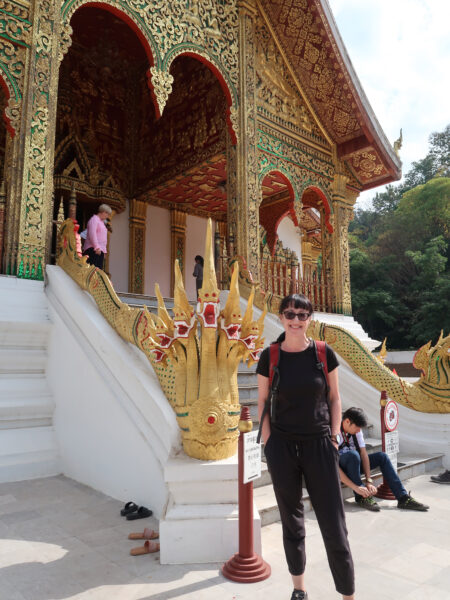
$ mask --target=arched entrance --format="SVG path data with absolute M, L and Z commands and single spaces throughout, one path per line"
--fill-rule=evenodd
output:
M 311 297 L 317 310 L 325 312 L 332 312 L 329 268 L 330 264 L 328 236 L 334 231 L 330 222 L 331 212 L 331 204 L 323 191 L 311 185 L 303 191 L 301 200 L 303 208 L 302 223 L 302 244 L 304 292 Z
M 72 43 L 60 67 L 58 104 L 56 129 L 54 182 L 55 196 L 53 215 L 55 221 L 74 212 L 82 230 L 101 203 L 108 203 L 116 214 L 124 211 L 133 192 L 134 180 L 134 165 L 136 158 L 136 140 L 139 130 L 137 115 L 138 95 L 140 91 L 140 80 L 145 79 L 149 66 L 148 53 L 135 33 L 126 22 L 102 7 L 86 6 L 76 11 L 71 20 L 71 26 L 73 30 Z M 150 104 L 150 91 L 147 86 L 145 93 Z M 110 267 L 107 260 L 105 270 Z
M 299 269 L 301 258 L 301 251 L 297 217 L 294 208 L 295 195 L 293 187 L 287 176 L 279 171 L 271 171 L 265 175 L 261 183 L 262 199 L 259 210 L 260 236 L 260 278 L 263 289 L 281 297 L 294 291 L 300 274 Z
M 262 200 L 259 211 L 260 233 L 260 254 L 261 258 L 260 277 L 262 290 L 271 292 L 276 297 L 281 298 L 289 293 L 301 293 L 310 296 L 317 311 L 329 311 L 328 295 L 324 269 L 322 267 L 323 230 L 331 226 L 329 222 L 330 209 L 325 195 L 315 188 L 306 188 L 300 200 L 295 197 L 299 191 L 295 189 L 287 174 L 280 171 L 275 170 L 266 173 L 262 181 Z
M 75 196 L 77 205 L 76 215 L 82 229 L 102 201 L 110 204 L 115 211 L 106 266 L 116 289 L 122 292 L 152 294 L 157 281 L 164 296 L 173 294 L 173 260 L 177 257 L 184 273 L 188 295 L 195 298 L 195 282 L 191 276 L 195 254 L 202 254 L 207 216 L 215 221 L 217 255 L 226 253 L 226 223 L 227 207 L 226 178 L 227 114 L 231 99 L 227 97 L 212 65 L 204 65 L 205 59 L 189 54 L 176 56 L 171 65 L 172 89 L 161 117 L 155 107 L 154 97 L 149 89 L 149 53 L 127 21 L 97 5 L 80 7 L 70 20 L 73 31 L 72 44 L 61 65 L 56 136 L 54 221 L 58 220 L 61 205 L 66 217 Z

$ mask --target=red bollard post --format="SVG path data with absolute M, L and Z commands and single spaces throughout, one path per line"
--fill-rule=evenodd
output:
M 382 390 L 380 401 L 381 408 L 380 409 L 381 426 L 382 444 L 382 451 L 385 452 L 386 451 L 385 444 L 385 434 L 387 430 L 385 422 L 385 412 L 388 399 L 387 392 Z M 383 482 L 378 486 L 377 490 L 376 497 L 381 499 L 394 500 L 396 499 L 385 479 L 383 477 Z
M 252 430 L 252 424 L 248 407 L 242 407 L 239 425 L 240 436 L 238 442 L 238 485 L 239 521 L 239 551 L 223 565 L 222 572 L 225 577 L 231 580 L 242 583 L 252 583 L 267 579 L 271 573 L 271 568 L 262 558 L 254 552 L 253 533 L 253 481 L 243 484 L 244 474 L 244 443 L 243 434 Z

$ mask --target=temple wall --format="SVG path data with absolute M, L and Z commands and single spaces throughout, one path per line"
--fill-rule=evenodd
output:
M 171 248 L 170 225 L 170 211 L 166 209 L 154 206 L 148 206 L 147 211 L 146 243 L 145 260 L 145 278 L 144 293 L 148 295 L 154 295 L 154 289 L 155 283 L 159 283 L 160 289 L 164 297 L 170 297 L 171 266 L 170 264 Z
M 155 283 L 158 283 L 164 297 L 171 297 L 170 283 L 173 266 L 171 262 L 171 248 L 170 211 L 160 207 L 149 205 L 147 211 L 146 241 L 145 248 L 145 279 L 144 294 L 154 296 Z M 115 216 L 112 223 L 113 231 L 110 240 L 109 270 L 114 288 L 119 292 L 128 292 L 129 246 L 129 209 L 127 204 L 126 210 L 120 214 Z M 195 280 L 192 275 L 194 267 L 194 259 L 197 254 L 203 255 L 207 222 L 206 218 L 191 215 L 187 215 L 186 224 L 185 271 L 185 286 L 189 300 L 196 300 L 196 291 Z M 213 222 L 213 232 L 215 227 L 215 222 Z
M 284 247 L 289 249 L 295 252 L 298 258 L 300 266 L 302 264 L 301 241 L 298 231 L 293 222 L 289 217 L 284 217 L 281 221 L 277 229 L 277 234 L 279 239 L 282 243 Z

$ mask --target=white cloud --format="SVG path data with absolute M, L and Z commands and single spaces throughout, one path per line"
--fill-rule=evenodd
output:
M 450 2 L 446 0 L 348 0 L 328 0 L 334 15 L 340 32 L 361 83 L 383 129 L 391 142 L 398 138 L 400 127 L 403 127 L 403 146 L 400 153 L 405 174 L 409 169 L 412 163 L 424 157 L 428 150 L 428 136 L 434 131 L 442 131 L 450 121 L 450 79 L 449 75 L 450 57 Z M 376 193 L 372 191 L 361 194 L 360 202 L 364 204 Z

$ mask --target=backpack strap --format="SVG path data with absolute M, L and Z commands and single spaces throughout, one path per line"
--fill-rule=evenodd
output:
M 326 384 L 326 392 L 327 400 L 328 402 L 329 388 L 329 384 L 328 369 L 326 353 L 326 342 L 322 341 L 315 341 L 314 339 L 313 344 L 314 344 L 317 363 L 317 368 L 322 371 L 325 378 Z
M 257 439 L 257 443 L 260 443 L 263 422 L 269 412 L 271 421 L 275 421 L 276 405 L 276 400 L 278 393 L 278 388 L 280 379 L 279 372 L 279 366 L 281 351 L 281 343 L 277 341 L 271 344 L 269 348 L 269 391 L 267 399 L 266 399 L 260 421 Z

